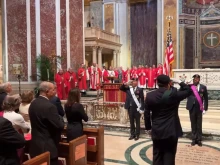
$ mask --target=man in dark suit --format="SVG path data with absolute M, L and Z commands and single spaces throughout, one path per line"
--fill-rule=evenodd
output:
M 61 136 L 61 131 L 63 130 L 64 126 L 64 122 L 61 116 L 59 116 L 56 106 L 52 104 L 49 100 L 54 96 L 56 88 L 55 88 L 54 84 L 53 84 L 49 82 L 42 82 L 39 87 L 40 94 L 39 97 L 32 101 L 29 108 L 29 115 L 31 123 L 32 130 L 31 135 L 32 133 L 32 139 L 30 145 L 30 153 L 31 157 L 34 157 L 47 151 L 51 152 L 50 153 L 51 165 L 58 165 L 58 149 L 57 149 Z
M 56 106 L 58 111 L 58 114 L 63 117 L 65 113 L 64 112 L 64 108 L 63 110 L 62 104 L 59 98 L 60 97 L 55 96 L 51 98 L 50 101 L 50 102 Z
M 200 84 L 200 76 L 197 74 L 193 76 L 193 85 L 196 86 L 195 90 L 187 99 L 187 104 L 186 109 L 189 110 L 190 119 L 191 123 L 192 138 L 192 142 L 191 144 L 193 147 L 196 143 L 200 146 L 202 146 L 202 119 L 203 113 L 208 110 L 208 96 L 207 89 L 205 85 Z M 199 101 L 195 95 L 194 92 L 196 92 L 198 93 L 198 97 L 200 97 L 202 109 L 201 110 Z
M 175 156 L 177 147 L 178 139 L 182 134 L 182 130 L 181 125 L 179 120 L 178 111 L 179 103 L 191 94 L 191 88 L 179 80 L 173 80 L 173 82 L 178 82 L 182 89 L 179 91 L 174 88 L 170 88 L 170 78 L 165 75 L 159 75 L 157 78 L 158 89 L 147 94 L 145 102 L 145 111 L 147 110 L 152 112 L 152 130 L 151 135 L 152 133 L 153 147 L 153 165 L 175 165 Z
M 13 127 L 11 122 L 6 119 L 2 117 L 0 117 L 0 165 L 19 165 L 20 163 L 20 161 L 17 154 L 17 149 L 23 148 L 25 144 L 25 140 L 23 136 L 16 131 Z
M 134 79 L 128 83 L 124 83 L 119 89 L 126 93 L 125 109 L 129 110 L 128 111 L 130 123 L 130 135 L 131 133 L 129 140 L 133 140 L 132 139 L 138 140 L 139 139 L 140 131 L 140 121 L 141 113 L 143 112 L 144 108 L 144 100 L 143 89 L 137 87 L 137 79 Z M 134 121 L 135 123 L 136 121 L 136 129 L 135 126 Z M 137 104 L 136 102 L 138 102 L 138 106 Z

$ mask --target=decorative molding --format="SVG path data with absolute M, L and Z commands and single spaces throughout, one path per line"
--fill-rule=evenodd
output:
M 208 9 L 205 10 L 201 13 L 200 18 L 209 17 L 213 17 L 220 16 L 220 10 L 219 9 L 215 7 L 213 3 L 212 2 Z

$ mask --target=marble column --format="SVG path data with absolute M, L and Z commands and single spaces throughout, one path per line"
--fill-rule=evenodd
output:
M 93 63 L 97 63 L 97 47 L 92 47 L 93 51 L 92 56 L 92 61 Z
M 118 51 L 116 52 L 117 54 L 117 64 L 116 62 L 117 67 L 121 66 L 120 63 L 121 65 L 120 60 L 120 53 L 122 52 Z
M 163 63 L 163 58 L 164 56 L 163 52 L 164 48 L 163 39 L 163 0 L 157 0 L 157 64 L 162 63 Z
M 102 66 L 102 49 L 104 48 L 100 47 L 98 49 L 98 65 L 100 69 Z
M 185 59 L 184 61 L 185 57 L 185 30 L 184 26 L 180 26 L 179 29 L 180 34 L 179 41 L 179 50 L 180 56 L 179 54 L 180 58 L 179 57 L 180 61 L 179 60 L 180 65 L 179 68 L 182 69 L 186 68 L 185 67 L 185 61 L 184 63 Z
M 117 55 L 116 51 L 113 51 L 113 64 L 114 66 L 112 67 L 117 67 Z

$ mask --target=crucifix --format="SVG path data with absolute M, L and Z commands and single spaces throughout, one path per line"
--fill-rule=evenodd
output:
M 213 47 L 214 45 L 214 39 L 218 39 L 219 38 L 215 35 L 217 34 L 211 33 L 207 36 L 207 40 L 210 40 L 211 44 L 209 45 Z

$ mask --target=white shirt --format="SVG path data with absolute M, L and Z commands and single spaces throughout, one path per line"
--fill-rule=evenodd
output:
M 29 130 L 27 129 L 30 129 L 29 125 L 25 121 L 21 114 L 19 114 L 13 111 L 4 111 L 3 117 L 9 120 L 12 124 L 16 131 L 17 129 L 17 132 L 20 128 L 23 132 L 23 133 L 27 133 Z

